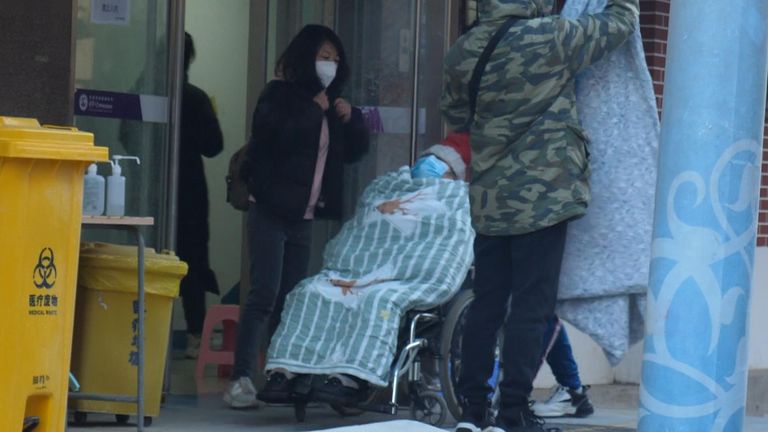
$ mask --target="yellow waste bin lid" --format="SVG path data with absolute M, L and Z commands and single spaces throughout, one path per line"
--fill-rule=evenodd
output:
M 92 133 L 80 131 L 75 127 L 43 126 L 35 119 L 15 117 L 0 117 L 0 157 L 11 158 L 44 159 L 90 161 L 108 161 L 108 148 L 94 146 L 94 137 Z
M 78 284 L 84 288 L 100 290 L 127 292 L 133 293 L 137 291 L 137 272 L 138 260 L 136 247 L 94 242 L 82 242 L 80 253 L 80 267 L 78 277 Z M 145 292 L 170 297 L 177 297 L 179 290 L 179 284 L 182 278 L 187 274 L 188 266 L 175 255 L 167 253 L 157 253 L 153 248 L 145 248 Z

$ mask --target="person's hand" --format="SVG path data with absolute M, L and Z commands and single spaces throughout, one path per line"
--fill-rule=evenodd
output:
M 344 296 L 348 296 L 346 295 L 352 294 L 352 289 L 355 285 L 357 281 L 353 280 L 349 281 L 336 279 L 331 279 L 330 281 L 332 285 L 341 288 L 342 294 Z
M 334 279 L 330 279 L 330 283 L 335 286 L 343 288 L 350 288 L 354 287 L 357 281 L 355 280 L 346 280 Z
M 341 98 L 337 98 L 334 105 L 337 114 L 344 124 L 350 121 L 352 114 L 352 108 L 349 102 Z
M 381 213 L 387 215 L 392 215 L 396 213 L 399 213 L 403 215 L 408 215 L 408 210 L 402 207 L 403 201 L 395 199 L 395 200 L 387 201 L 377 206 L 377 210 Z
M 404 205 L 412 202 L 419 198 L 421 194 L 421 191 L 413 196 L 407 199 L 403 200 L 397 199 L 384 202 L 380 204 L 376 207 L 379 212 L 383 214 L 392 215 L 396 213 L 399 213 L 403 215 L 410 215 L 408 208 L 404 207 Z
M 324 90 L 319 93 L 313 98 L 314 102 L 318 104 L 318 105 L 322 110 L 324 112 L 328 110 L 330 106 L 330 104 L 325 90 Z

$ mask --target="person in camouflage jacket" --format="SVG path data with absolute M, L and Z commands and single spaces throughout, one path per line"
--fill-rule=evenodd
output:
M 638 0 L 608 0 L 603 12 L 576 19 L 566 19 L 552 14 L 555 0 L 478 0 L 478 23 L 452 46 L 445 59 L 444 88 L 441 104 L 443 114 L 450 127 L 456 129 L 464 125 L 469 115 L 468 85 L 477 60 L 494 33 L 510 16 L 517 20 L 501 40 L 489 59 L 480 83 L 474 120 L 471 128 L 472 162 L 470 194 L 473 225 L 478 235 L 475 244 L 476 265 L 475 300 L 469 312 L 464 343 L 458 391 L 464 406 L 464 416 L 456 431 L 477 432 L 484 421 L 486 399 L 490 391 L 486 382 L 491 373 L 496 335 L 507 316 L 503 353 L 505 377 L 501 384 L 501 411 L 499 417 L 501 430 L 543 430 L 528 408 L 527 401 L 538 366 L 541 338 L 548 319 L 553 315 L 568 221 L 584 215 L 590 199 L 588 138 L 579 123 L 575 97 L 575 75 L 624 43 L 637 26 L 639 11 Z

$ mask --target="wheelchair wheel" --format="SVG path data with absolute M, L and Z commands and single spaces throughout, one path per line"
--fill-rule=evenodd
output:
M 456 390 L 461 369 L 462 338 L 469 308 L 474 298 L 472 290 L 461 290 L 452 303 L 444 321 L 440 342 L 440 365 L 439 369 L 440 379 L 444 399 L 448 410 L 455 419 L 460 419 L 462 410 Z M 501 352 L 500 348 L 503 342 L 503 336 L 501 333 L 497 341 L 493 374 L 488 383 L 494 390 L 489 397 L 491 404 L 489 416 L 495 417 L 498 411 L 499 399 L 498 383 L 501 379 Z
M 25 432 L 32 432 L 39 426 L 40 422 L 40 418 L 36 416 L 32 416 L 24 418 L 23 423 L 23 427 L 22 431 Z
M 414 420 L 433 426 L 438 427 L 442 426 L 447 418 L 448 408 L 444 399 L 441 395 L 435 392 L 426 392 L 419 394 L 419 397 L 422 407 L 418 407 L 416 403 L 413 403 L 411 409 L 411 415 Z
M 461 408 L 456 390 L 461 364 L 461 348 L 463 331 L 466 321 L 467 313 L 474 298 L 472 290 L 466 289 L 459 292 L 452 302 L 444 321 L 440 339 L 440 358 L 439 375 L 444 401 L 448 410 L 455 419 L 459 419 L 461 415 Z

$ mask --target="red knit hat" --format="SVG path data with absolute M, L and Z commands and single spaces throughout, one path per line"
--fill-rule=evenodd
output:
M 432 146 L 425 150 L 422 154 L 432 154 L 438 157 L 449 165 L 459 178 L 465 181 L 467 177 L 466 173 L 471 163 L 471 150 L 468 133 L 458 133 L 454 132 L 447 135 L 441 143 Z

